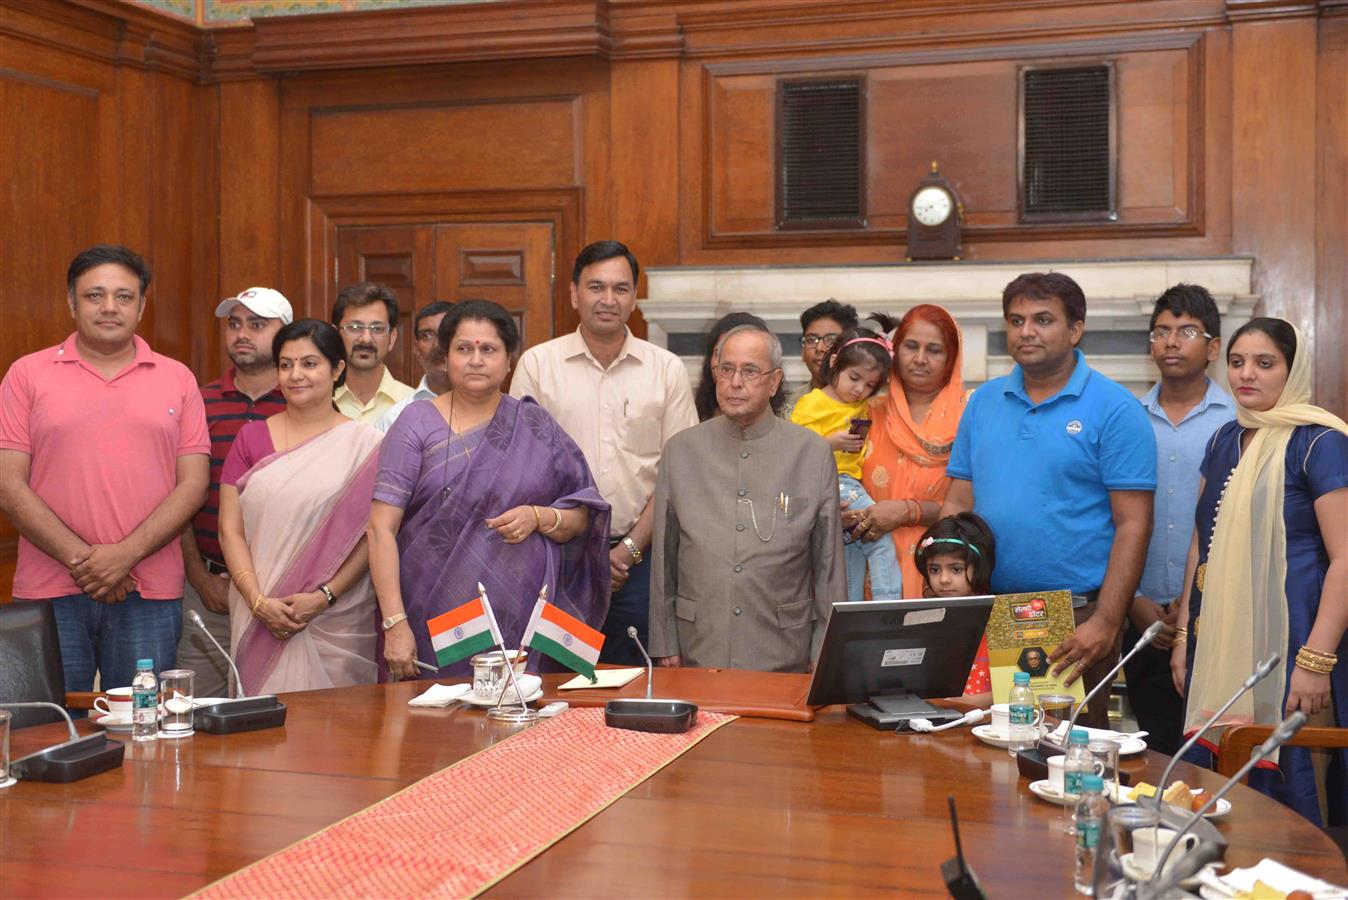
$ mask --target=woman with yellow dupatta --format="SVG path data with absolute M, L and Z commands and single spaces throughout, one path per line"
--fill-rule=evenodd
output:
M 904 598 L 922 598 L 925 583 L 914 558 L 917 543 L 926 528 L 937 519 L 950 482 L 945 471 L 966 398 L 961 375 L 961 337 L 954 319 L 940 306 L 925 304 L 911 309 L 896 325 L 885 316 L 872 316 L 887 329 L 895 327 L 893 361 L 887 393 L 872 404 L 871 451 L 863 466 L 861 482 L 876 503 L 856 516 L 855 535 L 864 541 L 893 539 L 902 571 Z
M 1214 433 L 1201 466 L 1203 476 L 1181 612 L 1171 662 L 1177 690 L 1186 695 L 1185 734 L 1192 734 L 1223 704 L 1260 661 L 1277 652 L 1280 665 L 1218 721 L 1218 726 L 1276 723 L 1295 710 L 1305 711 L 1312 725 L 1348 727 L 1348 469 L 1348 424 L 1310 403 L 1311 360 L 1295 327 L 1279 319 L 1257 317 L 1235 332 L 1227 352 L 1229 382 L 1237 403 L 1237 419 Z M 1284 747 L 1276 759 L 1251 774 L 1250 785 L 1288 805 L 1318 825 L 1348 825 L 1348 750 L 1335 750 L 1323 775 L 1325 807 L 1320 802 L 1316 768 L 1308 748 Z M 1190 754 L 1191 761 L 1209 765 L 1218 741 L 1210 732 Z

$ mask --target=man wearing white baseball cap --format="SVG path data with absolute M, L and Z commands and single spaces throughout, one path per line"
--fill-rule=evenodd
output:
M 266 418 L 285 409 L 273 356 L 273 339 L 283 325 L 293 322 L 293 310 L 287 298 L 273 288 L 253 287 L 218 303 L 214 314 L 223 321 L 223 343 L 232 365 L 221 378 L 201 388 L 211 440 L 209 492 L 206 503 L 183 531 L 182 542 L 187 581 L 184 588 L 183 611 L 185 622 L 178 648 L 178 665 L 196 672 L 195 690 L 198 696 L 228 697 L 228 666 L 198 629 L 188 624 L 188 611 L 196 610 L 221 645 L 229 648 L 230 634 L 227 596 L 229 579 L 218 537 L 219 488 L 223 464 L 240 429 L 250 421 Z

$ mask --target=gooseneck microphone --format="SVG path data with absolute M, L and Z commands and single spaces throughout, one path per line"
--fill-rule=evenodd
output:
M 1255 766 L 1292 738 L 1308 721 L 1306 713 L 1298 710 L 1282 721 L 1268 738 L 1251 753 L 1250 759 L 1215 792 L 1200 809 L 1193 813 L 1161 855 L 1150 878 L 1139 885 L 1139 896 L 1160 897 L 1185 878 L 1193 874 L 1204 862 L 1195 867 L 1194 863 L 1199 861 L 1182 860 L 1171 874 L 1158 883 L 1157 879 L 1164 871 L 1165 864 L 1180 841 L 1224 795 L 1244 779 Z M 1149 890 L 1155 884 L 1155 890 Z
M 0 708 L 47 708 L 56 710 L 65 720 L 69 736 L 68 740 L 13 761 L 9 773 L 16 779 L 60 783 L 68 783 L 121 766 L 126 747 L 121 741 L 110 741 L 101 729 L 97 733 L 80 737 L 68 712 L 60 705 L 48 701 L 0 702 Z
M 188 617 L 206 636 L 228 663 L 233 676 L 233 686 L 230 692 L 230 698 L 236 698 L 242 694 L 242 681 L 232 656 L 227 652 L 210 632 L 199 614 L 196 610 L 189 610 Z
M 1077 706 L 1062 735 L 1062 740 L 1065 745 L 1078 718 L 1093 698 L 1112 684 L 1115 676 L 1131 658 L 1153 642 L 1163 629 L 1165 625 L 1160 621 L 1156 621 L 1144 632 L 1134 646 L 1097 684 L 1084 698 L 1082 702 Z M 1053 734 L 1057 734 L 1056 729 Z
M 1171 774 L 1176 765 L 1188 750 L 1194 746 L 1201 737 L 1213 727 L 1220 717 L 1226 713 L 1237 700 L 1273 671 L 1280 659 L 1279 654 L 1275 653 L 1257 665 L 1253 673 L 1248 676 L 1237 690 L 1213 716 L 1184 744 L 1179 748 L 1163 771 L 1151 804 L 1159 808 L 1162 803 L 1161 799 Z
M 646 662 L 648 679 L 647 677 L 646 699 L 652 699 L 653 662 L 639 638 L 638 629 L 634 626 L 627 627 L 627 634 L 636 644 Z

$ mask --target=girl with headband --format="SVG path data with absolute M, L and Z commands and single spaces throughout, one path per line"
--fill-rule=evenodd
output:
M 926 597 L 966 597 L 992 594 L 990 579 L 995 563 L 995 539 L 987 523 L 975 513 L 962 513 L 938 520 L 922 535 L 915 552 L 915 561 L 926 583 Z M 965 700 L 987 707 L 992 702 L 987 640 L 985 635 L 980 644 L 964 693 Z
M 821 366 L 820 377 L 825 387 L 812 390 L 797 402 L 790 420 L 824 437 L 833 449 L 839 474 L 839 495 L 850 513 L 873 506 L 873 501 L 860 482 L 862 465 L 869 450 L 867 434 L 870 425 L 869 402 L 887 376 L 892 362 L 892 348 L 887 338 L 869 329 L 855 328 L 843 333 Z M 850 534 L 844 531 L 845 555 L 849 601 L 864 600 L 867 568 L 869 567 L 872 599 L 902 599 L 902 575 L 893 541 L 862 542 L 853 540 Z

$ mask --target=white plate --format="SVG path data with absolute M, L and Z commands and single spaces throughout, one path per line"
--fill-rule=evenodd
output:
M 1230 812 L 1232 805 L 1226 798 L 1220 798 L 1213 809 L 1204 814 L 1204 818 L 1211 819 L 1221 818 Z M 1131 787 L 1116 787 L 1114 802 L 1117 805 L 1133 804 L 1137 801 L 1128 798 L 1127 794 L 1131 791 Z M 1181 807 L 1173 807 L 1182 811 Z
M 1134 853 L 1126 853 L 1119 858 L 1125 877 L 1134 882 L 1148 881 L 1153 872 L 1143 869 L 1133 862 Z M 1180 882 L 1179 886 L 1187 890 L 1192 891 L 1200 886 L 1200 872 Z M 1209 863 L 1207 868 L 1215 870 L 1221 867 L 1216 863 Z
M 462 696 L 460 700 L 470 705 L 478 707 L 494 707 L 497 699 L 481 699 L 472 691 Z M 541 687 L 524 699 L 526 703 L 537 701 L 543 694 Z M 501 706 L 516 706 L 519 702 L 514 700 L 513 692 L 508 692 L 508 698 Z
M 1129 756 L 1139 754 L 1147 749 L 1146 741 L 1140 738 L 1129 737 L 1127 740 L 1119 741 L 1119 750 L 1120 756 Z M 1121 734 L 1111 730 L 1090 728 L 1078 725 L 1077 727 L 1087 731 L 1089 738 L 1093 740 L 1100 738 L 1113 738 Z M 1061 735 L 1061 725 L 1055 730 L 1057 734 Z
M 103 728 L 107 731 L 115 733 L 130 733 L 133 729 L 133 723 L 130 719 L 120 720 L 107 715 L 98 715 L 95 717 L 91 715 L 91 721 L 96 725 Z

